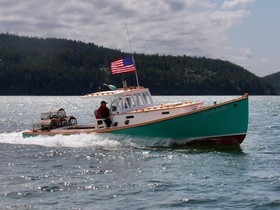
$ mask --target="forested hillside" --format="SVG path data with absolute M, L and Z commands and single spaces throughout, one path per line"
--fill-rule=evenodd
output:
M 110 71 L 110 63 L 115 60 L 130 55 L 123 52 L 98 46 L 92 43 L 84 43 L 77 41 L 52 38 L 35 38 L 23 37 L 7 34 L 0 34 L 0 95 L 81 95 L 98 90 L 104 83 L 113 84 L 120 87 L 122 79 L 126 79 L 129 85 L 136 85 L 135 77 L 133 73 L 112 75 Z M 260 78 L 241 67 L 226 61 L 211 59 L 203 57 L 134 54 L 140 85 L 150 88 L 152 94 L 163 95 L 191 95 L 195 94 L 202 95 L 240 95 L 246 92 L 252 95 L 275 94 L 277 93 L 274 88 L 265 80 Z
M 279 72 L 263 77 L 264 80 L 270 84 L 275 88 L 277 94 L 280 95 L 280 72 Z

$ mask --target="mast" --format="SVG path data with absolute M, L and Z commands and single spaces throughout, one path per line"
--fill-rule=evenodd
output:
M 132 60 L 133 63 L 135 68 L 135 74 L 137 85 L 137 87 L 139 87 L 139 83 L 138 78 L 136 66 L 134 61 L 133 50 L 132 52 L 132 47 L 129 34 L 127 26 L 127 24 L 125 24 L 126 29 L 129 43 L 131 52 Z

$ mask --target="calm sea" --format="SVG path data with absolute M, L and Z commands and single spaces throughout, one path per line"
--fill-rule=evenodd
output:
M 63 107 L 68 115 L 74 115 L 82 125 L 92 121 L 93 109 L 98 106 L 99 101 L 82 99 L 76 96 L 71 97 L 5 96 L 0 96 L 0 209 L 129 209 L 280 209 L 280 97 L 270 96 L 250 96 L 249 101 L 249 128 L 247 137 L 240 147 L 231 149 L 203 148 L 195 148 L 177 149 L 157 147 L 153 148 L 147 147 L 144 139 L 104 134 L 22 138 L 20 131 L 31 128 L 32 123 L 40 118 L 40 113 L 49 109 Z M 159 103 L 188 100 L 204 101 L 211 103 L 234 98 L 227 96 L 221 97 L 213 96 L 201 97 L 158 96 L 154 99 Z

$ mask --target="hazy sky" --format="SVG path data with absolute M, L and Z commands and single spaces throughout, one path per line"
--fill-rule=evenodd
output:
M 0 0 L 0 32 L 36 37 L 53 37 L 92 42 L 98 45 L 130 52 L 129 44 L 125 27 L 127 24 L 132 45 L 133 51 L 141 53 L 154 54 L 152 53 L 179 55 L 202 56 L 227 60 L 242 66 L 257 75 L 262 76 L 280 71 L 280 11 L 280 0 L 43 0 Z

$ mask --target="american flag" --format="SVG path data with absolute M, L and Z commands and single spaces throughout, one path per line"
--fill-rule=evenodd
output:
M 111 63 L 111 68 L 112 74 L 124 73 L 129 72 L 135 72 L 136 70 L 136 69 L 134 65 L 132 56 L 130 57 L 129 57 L 122 59 L 117 60 Z

